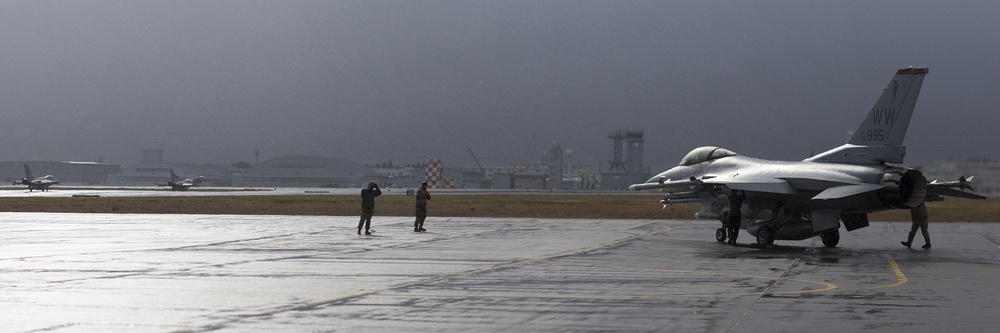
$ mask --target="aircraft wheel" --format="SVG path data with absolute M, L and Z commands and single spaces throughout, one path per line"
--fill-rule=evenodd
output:
M 718 242 L 725 242 L 727 238 L 727 232 L 725 228 L 718 228 L 716 232 L 716 238 Z
M 773 230 L 770 226 L 761 226 L 758 231 L 756 240 L 759 247 L 763 248 L 772 243 L 774 239 L 774 235 Z
M 821 235 L 822 243 L 827 247 L 836 247 L 839 242 L 839 230 L 834 230 Z

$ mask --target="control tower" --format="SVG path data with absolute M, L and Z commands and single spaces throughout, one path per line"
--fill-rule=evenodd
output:
M 602 188 L 608 190 L 623 190 L 632 184 L 641 183 L 646 180 L 643 163 L 643 147 L 644 141 L 643 137 L 644 133 L 642 130 L 617 130 L 609 133 L 609 138 L 614 141 L 614 157 L 610 163 L 609 170 L 602 175 Z
M 610 164 L 609 171 L 616 172 L 623 172 L 627 169 L 626 164 L 623 159 L 623 152 L 622 143 L 626 137 L 625 130 L 618 130 L 610 133 L 609 138 L 613 139 L 614 143 L 614 156 Z
M 625 131 L 625 137 L 627 157 L 626 164 L 626 178 L 630 184 L 635 184 L 645 182 L 646 178 L 643 162 L 644 141 L 643 137 L 644 133 L 641 129 L 637 131 Z

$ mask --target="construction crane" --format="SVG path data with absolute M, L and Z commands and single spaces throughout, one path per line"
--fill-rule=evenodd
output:
M 482 166 L 471 149 L 472 148 L 467 148 L 472 156 L 478 167 L 482 175 L 482 184 L 483 184 L 487 184 L 485 188 L 492 188 L 492 182 L 487 179 L 486 177 L 486 173 Z

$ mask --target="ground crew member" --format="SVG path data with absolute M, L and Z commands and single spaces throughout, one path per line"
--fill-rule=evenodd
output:
M 427 230 L 423 228 L 424 220 L 426 219 L 427 211 L 427 201 L 432 198 L 427 190 L 427 183 L 423 182 L 419 188 L 416 193 L 416 199 L 415 214 L 416 216 L 414 232 L 422 232 Z
M 739 231 L 742 218 L 741 213 L 741 206 L 746 197 L 745 192 L 733 189 L 728 197 L 730 206 L 727 228 L 729 238 L 728 243 L 735 246 Z
M 360 221 L 358 227 L 358 234 L 361 234 L 362 227 L 364 227 L 366 235 L 371 235 L 370 227 L 371 219 L 374 213 L 375 203 L 374 198 L 382 194 L 376 183 L 371 181 L 366 188 L 361 190 L 361 212 Z
M 907 241 L 900 243 L 909 248 L 911 245 L 917 230 L 920 229 L 926 244 L 921 247 L 925 249 L 931 248 L 928 229 L 928 214 L 924 203 L 922 203 L 915 207 L 911 208 L 911 216 L 912 224 L 910 232 L 909 232 Z

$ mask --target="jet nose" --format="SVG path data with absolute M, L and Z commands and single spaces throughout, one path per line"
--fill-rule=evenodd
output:
M 646 183 L 661 182 L 669 180 L 688 179 L 692 173 L 689 167 L 683 166 L 677 166 L 662 172 L 654 176 L 647 181 Z

